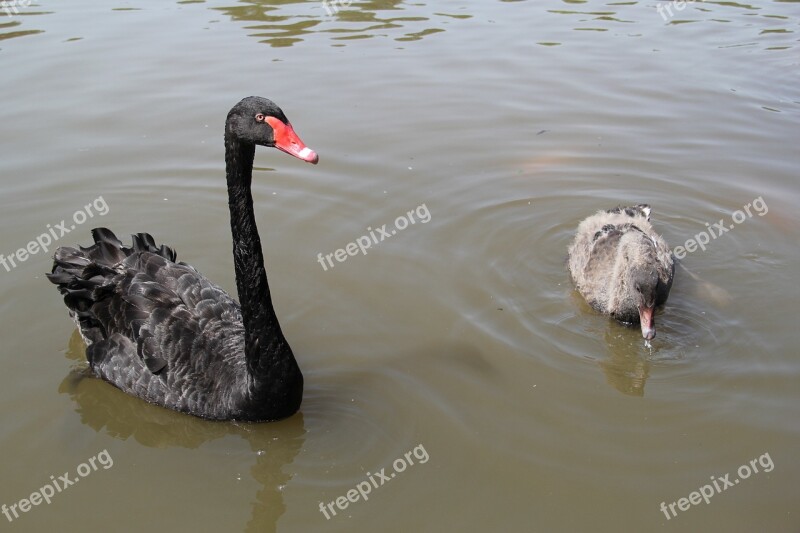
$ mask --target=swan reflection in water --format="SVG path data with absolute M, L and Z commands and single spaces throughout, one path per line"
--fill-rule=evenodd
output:
M 733 299 L 727 290 L 706 280 L 678 263 L 680 275 L 676 277 L 678 289 L 672 303 L 667 305 L 660 313 L 659 318 L 662 322 L 661 335 L 652 341 L 652 345 L 643 342 L 635 327 L 609 320 L 604 335 L 608 355 L 599 362 L 609 384 L 624 394 L 634 396 L 644 396 L 645 383 L 650 376 L 651 366 L 696 356 L 699 347 L 709 342 L 724 344 L 725 340 L 718 336 L 725 335 L 724 316 Z
M 631 396 L 644 396 L 645 384 L 650 375 L 651 362 L 646 347 L 637 331 L 633 328 L 609 321 L 609 325 L 605 334 L 605 339 L 608 350 L 608 356 L 599 362 L 609 384 L 622 393 Z
M 275 531 L 277 522 L 286 509 L 281 489 L 294 477 L 288 466 L 292 464 L 305 441 L 305 430 L 302 412 L 282 421 L 270 423 L 235 423 L 204 420 L 156 406 L 126 394 L 109 384 L 93 376 L 85 361 L 85 346 L 76 329 L 69 342 L 67 357 L 77 363 L 59 386 L 59 392 L 70 396 L 74 401 L 82 422 L 95 430 L 121 440 L 133 439 L 143 446 L 162 449 L 172 447 L 196 449 L 209 442 L 232 435 L 238 435 L 248 442 L 255 455 L 255 461 L 250 470 L 252 477 L 261 487 L 253 498 L 251 516 L 245 529 L 249 532 Z

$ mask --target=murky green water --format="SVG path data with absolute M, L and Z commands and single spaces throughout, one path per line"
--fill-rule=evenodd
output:
M 665 2 L 353 2 L 284 2 L 41 2 L 0 12 L 0 63 L 3 75 L 0 252 L 17 266 L 0 267 L 0 501 L 10 513 L 0 523 L 8 531 L 747 531 L 794 532 L 800 528 L 796 489 L 800 473 L 800 372 L 797 311 L 800 81 L 800 1 L 688 2 L 682 10 Z M 259 425 L 211 423 L 155 408 L 86 375 L 81 342 L 54 288 L 42 275 L 50 268 L 49 252 L 16 253 L 52 227 L 60 244 L 90 244 L 89 229 L 106 225 L 121 235 L 146 230 L 223 287 L 234 292 L 221 131 L 226 111 L 244 95 L 269 96 L 282 106 L 300 135 L 322 158 L 316 168 L 269 149 L 257 152 L 254 197 L 276 309 L 307 380 L 302 412 L 285 422 Z M 657 317 L 658 336 L 648 349 L 637 331 L 594 314 L 572 290 L 563 260 L 576 223 L 595 210 L 632 202 L 650 202 L 655 226 L 674 247 L 721 221 L 729 230 L 683 258 L 669 302 Z M 431 217 L 326 270 L 317 259 L 423 205 Z M 20 503 L 64 476 L 81 480 L 36 505 Z M 692 492 L 716 485 L 708 502 L 690 503 Z

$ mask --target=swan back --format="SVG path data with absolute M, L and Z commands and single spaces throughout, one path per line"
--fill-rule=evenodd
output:
M 665 240 L 655 231 L 650 222 L 650 206 L 640 205 L 600 211 L 579 223 L 575 238 L 568 249 L 568 268 L 577 289 L 593 308 L 625 322 L 639 322 L 643 319 L 642 309 L 649 310 L 648 320 L 652 319 L 652 308 L 665 302 L 671 287 L 674 269 L 672 254 Z

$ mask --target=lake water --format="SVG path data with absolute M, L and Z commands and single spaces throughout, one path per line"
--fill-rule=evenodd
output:
M 76 2 L 10 3 L 0 14 L 0 61 L 3 75 L 0 254 L 17 262 L 0 267 L 0 499 L 3 531 L 432 531 L 674 531 L 800 531 L 796 489 L 800 477 L 799 249 L 800 1 L 688 2 L 541 1 L 282 1 Z M 87 375 L 83 346 L 55 288 L 45 278 L 52 252 L 16 253 L 52 228 L 59 245 L 90 244 L 90 228 L 106 225 L 121 236 L 145 230 L 234 294 L 221 129 L 229 107 L 252 93 L 276 100 L 321 162 L 316 168 L 268 148 L 257 151 L 254 198 L 276 311 L 307 380 L 302 411 L 286 421 L 268 424 L 211 423 L 149 405 Z M 669 301 L 656 317 L 658 335 L 648 348 L 639 331 L 594 313 L 573 290 L 565 266 L 566 248 L 579 221 L 597 210 L 641 201 L 652 205 L 654 226 L 673 247 L 704 239 L 708 243 L 683 257 Z M 399 230 L 392 237 L 325 269 L 317 260 L 383 225 Z M 394 221 L 411 210 L 418 216 L 403 230 Z

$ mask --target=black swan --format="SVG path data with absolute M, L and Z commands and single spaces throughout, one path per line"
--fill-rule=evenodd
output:
M 667 301 L 673 280 L 674 268 L 672 253 L 663 238 L 656 233 L 650 223 L 650 209 L 648 205 L 641 204 L 630 207 L 621 207 L 596 213 L 580 223 L 574 240 L 568 250 L 568 268 L 578 291 L 594 309 L 609 315 L 622 322 L 640 323 L 643 337 L 648 340 L 655 338 L 654 308 Z
M 319 157 L 299 139 L 282 110 L 269 99 L 249 96 L 234 106 L 227 115 L 224 138 L 228 195 L 236 282 L 241 305 L 187 263 L 175 262 L 176 253 L 167 246 L 157 246 L 149 233 L 135 234 L 131 248 L 125 246 L 105 227 L 92 230 L 95 244 L 87 248 L 57 248 L 49 280 L 57 285 L 87 345 L 86 357 L 94 374 L 130 394 L 165 407 L 207 419 L 265 421 L 284 419 L 299 410 L 303 391 L 303 377 L 273 309 L 253 207 L 251 184 L 255 145 L 274 147 L 315 165 Z

